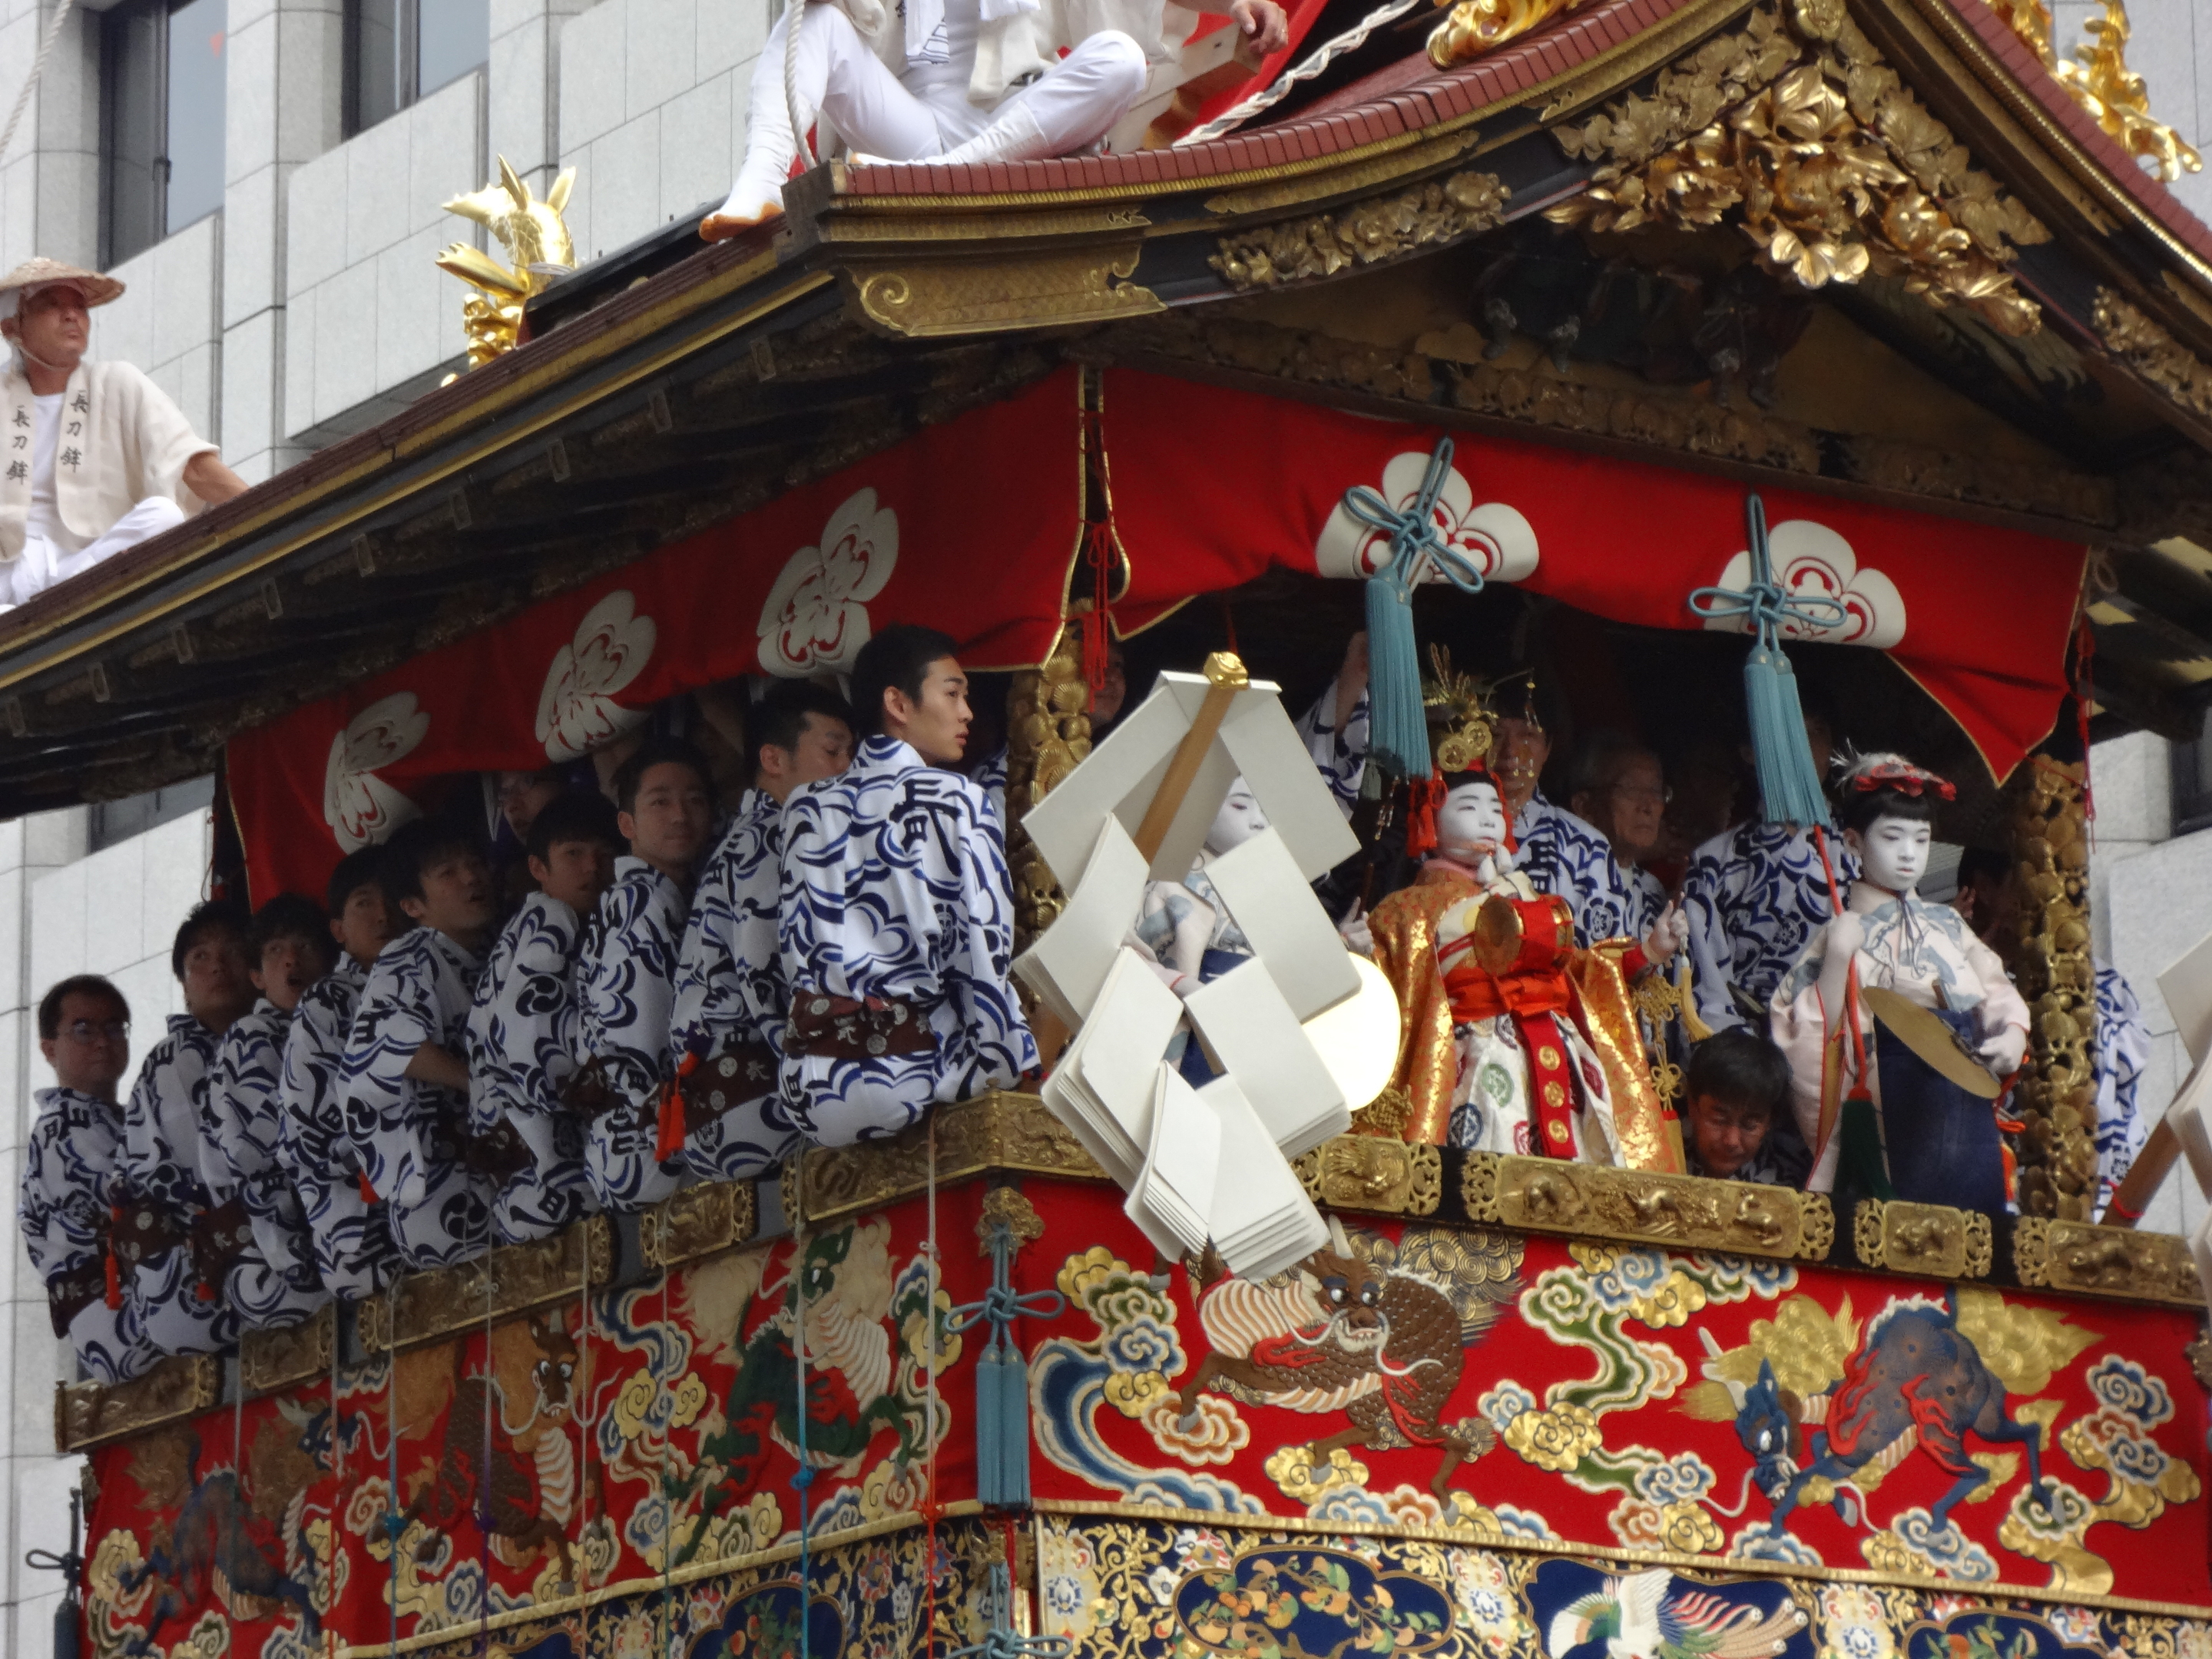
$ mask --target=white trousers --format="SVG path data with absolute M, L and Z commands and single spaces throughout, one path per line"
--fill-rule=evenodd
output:
M 0 610 L 19 605 L 55 584 L 88 569 L 112 556 L 185 522 L 185 514 L 171 497 L 150 497 L 138 502 L 103 534 L 80 551 L 69 552 L 57 548 L 40 535 L 27 534 L 23 552 L 16 561 L 0 566 Z

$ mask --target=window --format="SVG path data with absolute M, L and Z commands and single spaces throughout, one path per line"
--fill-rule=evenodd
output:
M 97 851 L 189 814 L 207 809 L 214 800 L 214 778 L 207 776 L 142 794 L 112 801 L 94 803 L 89 809 L 88 851 Z
M 227 0 L 125 0 L 102 16 L 102 264 L 112 267 L 221 208 L 224 185 Z
M 345 131 L 349 137 L 375 125 L 417 100 L 485 64 L 489 55 L 489 0 L 345 0 L 346 64 Z

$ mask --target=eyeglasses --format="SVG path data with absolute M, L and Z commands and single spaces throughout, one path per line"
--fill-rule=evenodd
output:
M 1658 787 L 1616 784 L 1610 792 L 1613 796 L 1634 803 L 1667 805 L 1671 804 L 1673 791 L 1670 787 Z
M 80 1019 L 70 1023 L 63 1028 L 65 1034 L 79 1043 L 88 1044 L 99 1038 L 118 1042 L 128 1038 L 131 1028 L 128 1021 L 113 1021 L 100 1023 Z

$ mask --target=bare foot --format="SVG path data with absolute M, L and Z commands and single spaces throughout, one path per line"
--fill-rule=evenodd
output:
M 765 205 L 757 217 L 749 218 L 719 213 L 708 216 L 699 226 L 699 234 L 702 240 L 711 243 L 731 239 L 782 215 L 784 210 L 780 204 L 771 203 Z

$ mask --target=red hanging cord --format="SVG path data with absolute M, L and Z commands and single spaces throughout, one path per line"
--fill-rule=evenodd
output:
M 2075 651 L 2078 682 L 2075 692 L 2077 725 L 2081 752 L 2083 802 L 2085 822 L 2091 830 L 2091 844 L 2094 850 L 2094 830 L 2096 816 L 2090 776 L 2090 710 L 2094 700 L 2094 665 L 2096 648 L 2094 625 L 2085 611 L 2077 632 Z

